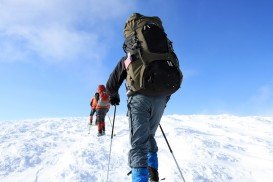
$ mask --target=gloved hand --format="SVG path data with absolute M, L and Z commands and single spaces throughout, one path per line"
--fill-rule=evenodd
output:
M 119 94 L 117 94 L 110 97 L 110 104 L 113 105 L 119 105 L 120 101 L 120 99 Z

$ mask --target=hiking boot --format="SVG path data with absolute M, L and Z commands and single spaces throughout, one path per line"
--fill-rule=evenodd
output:
M 157 170 L 149 166 L 148 165 L 149 176 L 150 182 L 158 182 L 159 181 L 159 177 L 158 172 Z
M 105 135 L 105 130 L 104 131 L 103 129 L 102 134 Z
M 148 180 L 148 169 L 145 167 L 142 167 L 138 168 L 132 168 L 132 181 L 143 182 L 147 182 Z
M 98 132 L 97 136 L 101 136 L 105 135 L 105 131 L 100 131 L 102 132 Z

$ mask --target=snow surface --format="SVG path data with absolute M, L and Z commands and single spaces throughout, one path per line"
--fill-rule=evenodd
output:
M 228 115 L 171 115 L 162 117 L 161 124 L 186 181 L 236 181 L 241 182 L 262 181 L 273 181 L 273 117 L 240 117 Z M 106 136 L 97 137 L 97 127 L 92 125 L 90 135 L 88 132 L 87 117 L 76 118 L 57 118 L 0 122 L 0 182 L 31 181 L 64 181 L 68 182 L 81 181 L 106 181 L 110 143 L 111 126 L 107 117 Z M 109 181 L 120 182 L 132 180 L 126 174 L 131 170 L 127 165 L 127 154 L 130 147 L 129 142 L 128 119 L 123 116 L 117 116 L 115 124 L 115 135 L 112 140 L 112 148 L 109 177 Z M 164 178 L 166 182 L 182 181 L 177 167 L 159 128 L 156 135 L 159 148 L 159 170 L 160 178 Z

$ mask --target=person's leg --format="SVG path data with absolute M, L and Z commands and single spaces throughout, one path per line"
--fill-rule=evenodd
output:
M 102 133 L 105 134 L 105 118 L 108 111 L 108 109 L 107 108 L 103 108 L 102 110 L 102 114 L 103 114 L 101 123 Z
M 103 131 L 103 121 L 100 121 L 98 127 L 99 125 L 98 136 L 100 136 L 105 134 Z
M 147 156 L 148 152 L 147 143 L 149 139 L 149 124 L 150 116 L 151 104 L 148 97 L 139 94 L 135 94 L 137 95 L 131 96 L 128 100 L 128 108 L 129 122 L 130 136 L 130 140 L 131 148 L 129 152 L 128 161 L 129 165 L 132 169 L 132 180 L 133 182 L 137 181 L 146 182 L 148 181 Z
M 97 112 L 96 117 L 96 121 L 98 128 L 98 136 L 102 134 L 102 118 L 103 114 L 102 116 L 103 112 L 102 114 L 102 109 L 97 109 L 97 110 L 96 114 Z
M 91 109 L 89 121 L 89 124 L 92 125 L 93 118 L 93 114 L 94 114 L 92 109 Z
M 91 126 L 93 121 L 93 116 L 91 115 L 90 114 L 89 123 Z
M 102 133 L 105 134 L 105 121 L 102 121 L 102 127 L 101 125 L 102 129 Z
M 155 97 L 150 99 L 152 99 L 152 104 L 150 124 L 150 132 L 148 145 L 148 149 L 149 151 L 147 156 L 148 158 L 148 163 L 149 177 L 151 181 L 157 181 L 159 180 L 158 169 L 158 158 L 157 153 L 158 149 L 156 141 L 154 137 L 159 124 L 165 108 L 166 102 L 166 98 L 164 97 Z

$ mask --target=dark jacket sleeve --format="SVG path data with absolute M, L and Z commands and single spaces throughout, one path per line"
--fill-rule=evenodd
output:
M 106 84 L 106 90 L 107 94 L 111 97 L 117 95 L 118 93 L 118 91 L 121 85 L 125 79 L 127 75 L 126 69 L 125 68 L 124 61 L 126 58 L 127 57 L 123 57 L 118 63 L 113 71 L 109 77 L 109 78 Z

